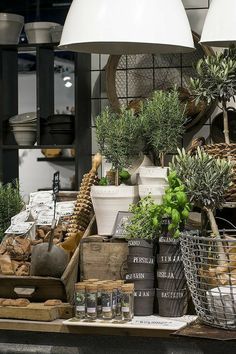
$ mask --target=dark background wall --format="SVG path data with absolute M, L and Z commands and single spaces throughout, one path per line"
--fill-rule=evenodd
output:
M 0 0 L 0 12 L 6 12 L 19 14 L 25 16 L 25 22 L 36 21 L 34 20 L 46 21 L 50 21 L 57 22 L 63 24 L 70 5 L 73 0 Z

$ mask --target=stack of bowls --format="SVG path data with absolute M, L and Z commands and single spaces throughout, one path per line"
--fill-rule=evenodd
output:
M 0 44 L 18 44 L 20 35 L 21 32 L 24 24 L 24 17 L 16 14 L 6 13 L 0 13 Z
M 74 122 L 75 118 L 74 115 L 60 114 L 56 114 L 58 115 L 53 115 L 48 117 L 48 124 L 49 132 L 52 137 L 55 144 L 62 145 L 68 145 L 73 143 L 74 137 Z
M 57 23 L 51 22 L 32 22 L 30 23 L 26 23 L 25 26 L 25 31 L 28 42 L 29 43 L 49 43 L 52 41 L 51 38 L 51 29 L 56 27 L 57 26 L 61 26 Z
M 16 141 L 18 145 L 21 145 L 30 146 L 34 144 L 36 140 L 37 121 L 37 117 L 36 112 L 31 112 L 27 113 L 19 114 L 15 116 L 14 116 L 9 119 L 9 123 L 11 127 Z

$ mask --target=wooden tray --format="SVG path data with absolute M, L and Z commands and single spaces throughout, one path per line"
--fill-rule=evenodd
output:
M 9 298 L 14 299 L 22 297 L 27 298 L 31 301 L 38 302 L 43 302 L 49 299 L 59 299 L 63 302 L 68 302 L 72 304 L 74 292 L 74 284 L 77 280 L 79 259 L 79 253 L 80 245 L 79 245 L 70 261 L 61 278 L 30 276 L 21 277 L 17 276 L 10 276 L 0 275 L 0 298 Z M 95 218 L 94 216 L 84 234 L 83 238 L 96 232 L 96 227 Z
M 9 319 L 29 320 L 36 321 L 52 321 L 60 318 L 67 319 L 73 316 L 73 307 L 70 305 L 65 303 L 61 305 L 53 306 L 46 306 L 42 303 L 32 303 L 26 307 L 21 307 L 5 306 L 7 307 L 0 306 L 0 318 Z

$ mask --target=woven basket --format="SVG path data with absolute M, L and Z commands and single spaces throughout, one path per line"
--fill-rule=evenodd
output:
M 219 144 L 215 144 L 209 145 L 204 146 L 204 150 L 210 155 L 221 159 L 226 158 L 224 159 L 230 158 L 230 159 L 234 166 L 233 167 L 233 175 L 232 184 L 225 197 L 227 202 L 236 202 L 236 144 L 232 144 L 220 143 Z

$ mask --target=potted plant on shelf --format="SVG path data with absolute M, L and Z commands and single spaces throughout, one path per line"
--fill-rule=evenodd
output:
M 160 164 L 160 167 L 140 167 L 140 175 L 141 185 L 139 188 L 140 196 L 142 197 L 150 193 L 152 194 L 157 203 L 161 203 L 164 192 L 167 185 L 167 167 L 165 167 L 165 156 L 169 153 L 175 153 L 184 132 L 185 112 L 185 106 L 180 102 L 178 90 L 175 88 L 170 91 L 155 91 L 151 99 L 146 100 L 143 104 L 139 117 L 141 121 L 142 125 L 143 136 L 145 141 L 145 149 L 150 152 L 155 165 Z
M 222 208 L 225 200 L 224 197 L 225 193 L 230 186 L 232 177 L 232 165 L 228 160 L 222 159 L 215 159 L 205 152 L 198 148 L 195 156 L 188 153 L 183 149 L 178 151 L 178 155 L 174 157 L 170 166 L 171 170 L 176 172 L 178 177 L 182 182 L 186 188 L 186 192 L 191 203 L 199 208 L 206 213 L 212 230 L 212 234 L 215 238 L 220 240 L 220 234 L 214 214 L 216 210 Z M 218 242 L 219 254 L 219 263 L 226 262 L 227 260 L 221 240 Z
M 186 314 L 188 303 L 188 291 L 185 277 L 179 238 L 181 230 L 183 230 L 186 222 L 188 218 L 191 207 L 187 196 L 185 187 L 174 170 L 168 174 L 168 186 L 163 197 L 162 210 L 163 214 L 161 231 L 159 239 L 159 252 L 157 256 L 157 285 L 156 294 L 159 311 L 159 316 L 176 317 Z
M 116 217 L 119 211 L 128 211 L 130 204 L 138 201 L 138 187 L 121 183 L 121 179 L 124 183 L 129 175 L 125 169 L 131 165 L 133 158 L 138 156 L 141 149 L 141 126 L 140 121 L 135 115 L 133 110 L 127 110 L 123 108 L 120 113 L 113 112 L 107 107 L 96 120 L 96 133 L 99 149 L 102 155 L 104 155 L 107 161 L 112 164 L 112 170 L 115 174 L 115 185 L 108 185 L 108 178 L 102 178 L 100 186 L 92 186 L 91 191 L 91 196 L 96 216 L 99 235 L 112 235 L 113 230 Z
M 155 259 L 153 249 L 153 242 L 157 239 L 158 233 L 160 230 L 162 214 L 162 207 L 154 202 L 153 198 L 149 195 L 139 201 L 136 205 L 134 204 L 130 206 L 130 210 L 133 214 L 126 228 L 126 238 L 128 241 L 129 254 L 127 259 L 128 267 L 128 273 L 125 280 L 133 282 L 135 287 L 134 310 L 135 315 L 145 316 L 153 314 L 153 309 L 155 292 L 154 285 L 154 271 Z
M 174 159 L 171 166 L 186 187 L 187 194 L 193 205 L 200 207 L 207 215 L 211 229 L 211 233 L 207 232 L 200 235 L 186 232 L 181 235 L 181 246 L 186 277 L 195 307 L 197 314 L 205 323 L 219 327 L 235 329 L 235 294 L 233 285 L 235 284 L 235 238 L 229 237 L 229 229 L 226 233 L 219 230 L 214 214 L 215 210 L 223 206 L 225 192 L 229 188 L 232 175 L 232 164 L 226 159 L 216 159 L 206 153 L 198 148 L 196 155 L 192 156 L 184 150 L 178 151 L 178 155 Z
M 228 106 L 232 105 L 230 101 L 235 101 L 236 89 L 236 47 L 232 47 L 220 53 L 218 53 L 214 56 L 207 56 L 199 61 L 196 67 L 196 77 L 191 79 L 191 92 L 197 104 L 201 100 L 209 103 L 216 102 L 218 106 L 223 112 L 222 125 L 224 136 L 224 142 L 216 144 L 206 145 L 203 149 L 216 158 L 228 158 L 232 161 L 236 162 L 236 153 L 235 155 L 236 144 L 231 143 L 230 139 L 229 122 L 228 113 L 231 107 Z M 233 177 L 232 184 L 227 194 L 227 201 L 236 202 L 236 197 L 235 193 L 236 185 L 236 177 Z M 236 167 L 234 166 L 234 172 L 236 172 Z
M 229 128 L 227 106 L 231 99 L 235 100 L 236 90 L 236 47 L 231 48 L 223 50 L 225 51 L 212 56 L 207 56 L 199 60 L 196 67 L 196 77 L 190 79 L 192 93 L 197 105 L 200 101 L 204 101 L 208 104 L 216 101 L 222 110 L 223 112 L 223 122 L 225 143 L 230 145 Z

